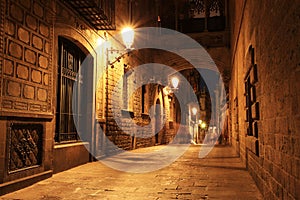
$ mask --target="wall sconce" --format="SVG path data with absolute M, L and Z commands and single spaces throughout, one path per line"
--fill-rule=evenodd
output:
M 164 88 L 164 93 L 166 96 L 171 94 L 173 92 L 177 90 L 178 90 L 179 80 L 179 78 L 175 76 L 174 75 L 171 79 L 170 83 L 172 83 L 165 87 Z
M 171 78 L 171 83 L 173 87 L 172 89 L 178 89 L 179 81 L 178 77 L 175 76 Z
M 206 129 L 206 123 L 204 121 L 200 120 L 199 121 L 199 125 L 201 129 Z
M 127 27 L 125 28 L 121 31 L 123 42 L 126 47 L 126 50 L 131 50 L 131 47 L 133 43 L 134 39 L 134 31 L 131 27 Z
M 198 108 L 194 107 L 192 109 L 192 114 L 195 115 L 197 114 L 197 109 Z
M 123 41 L 125 48 L 126 49 L 115 49 L 111 47 L 112 48 L 106 48 L 106 85 L 105 89 L 106 99 L 106 103 L 105 107 L 106 117 L 108 117 L 109 103 L 108 98 L 109 100 L 109 93 L 108 89 L 109 83 L 109 73 L 108 66 L 111 66 L 111 68 L 114 68 L 114 64 L 117 62 L 120 62 L 121 58 L 123 58 L 126 52 L 128 55 L 129 53 L 132 49 L 132 45 L 134 40 L 134 31 L 132 28 L 126 27 L 121 32 Z M 110 52 L 111 54 L 115 53 L 120 54 L 122 54 L 116 57 L 115 57 L 113 61 L 110 61 L 109 56 Z M 126 70 L 129 68 L 129 65 L 124 63 L 123 66 L 125 71 Z M 108 121 L 106 118 L 106 128 L 108 125 Z M 118 40 L 117 40 L 118 42 L 120 41 Z
M 206 129 L 206 123 L 204 122 L 203 121 L 200 125 L 200 126 L 202 129 Z
M 129 51 L 133 50 L 132 45 L 134 41 L 134 30 L 128 26 L 121 31 L 122 41 L 123 39 L 123 44 L 125 45 L 125 49 L 116 49 L 112 48 L 108 49 L 108 47 L 106 50 L 107 66 L 110 65 L 112 69 L 113 67 L 114 69 L 114 65 L 116 62 L 120 62 L 120 59 L 124 57 L 124 53 L 128 53 L 129 55 Z M 109 53 L 121 53 L 121 55 L 116 57 L 115 57 L 114 61 L 110 61 L 109 58 Z

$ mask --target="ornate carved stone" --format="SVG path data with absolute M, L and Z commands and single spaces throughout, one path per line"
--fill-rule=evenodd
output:
M 8 132 L 8 151 L 9 156 L 8 167 L 8 172 L 12 172 L 41 164 L 42 160 L 42 148 L 43 128 L 43 124 L 37 124 L 11 123 Z

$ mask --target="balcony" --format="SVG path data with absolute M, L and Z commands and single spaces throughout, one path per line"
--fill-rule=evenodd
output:
M 84 18 L 85 18 L 88 23 L 97 30 L 110 30 L 115 29 L 115 0 L 64 0 L 65 3 L 70 6 L 75 10 Z

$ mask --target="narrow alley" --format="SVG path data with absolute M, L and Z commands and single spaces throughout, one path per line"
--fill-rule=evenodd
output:
M 125 200 L 191 199 L 250 200 L 254 199 L 275 200 L 300 200 L 300 12 L 300 0 L 81 0 L 0 0 L 0 200 L 53 200 L 94 199 Z

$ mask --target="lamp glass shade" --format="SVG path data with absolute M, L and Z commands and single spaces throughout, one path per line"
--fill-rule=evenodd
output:
M 193 107 L 192 110 L 193 115 L 196 115 L 197 113 L 197 108 Z
M 176 77 L 172 77 L 171 82 L 174 89 L 177 89 L 179 83 L 179 79 Z
M 132 28 L 128 27 L 125 28 L 121 31 L 123 42 L 126 47 L 126 49 L 130 49 L 133 43 L 134 39 L 134 30 Z

